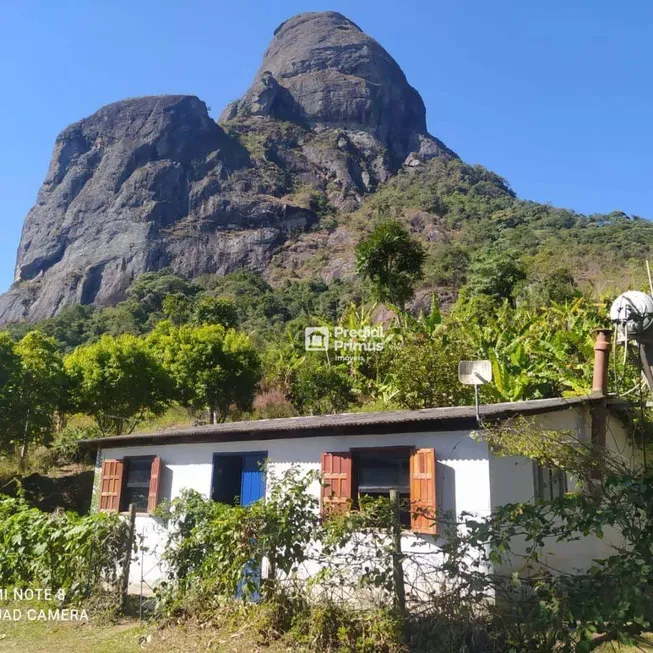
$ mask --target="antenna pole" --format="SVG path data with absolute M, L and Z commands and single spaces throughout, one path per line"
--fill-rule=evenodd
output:
M 646 259 L 646 266 L 648 277 L 649 284 L 649 288 L 651 293 L 652 296 L 653 294 L 653 281 L 651 276 L 651 272 L 648 259 Z

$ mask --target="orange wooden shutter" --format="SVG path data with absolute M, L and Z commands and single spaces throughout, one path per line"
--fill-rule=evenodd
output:
M 326 515 L 333 512 L 345 512 L 350 509 L 352 496 L 352 459 L 351 452 L 344 452 L 340 453 L 322 453 L 322 475 L 323 479 L 322 496 L 322 513 Z
M 123 475 L 123 460 L 104 460 L 102 468 L 102 472 L 100 488 L 100 493 L 99 510 L 119 512 Z
M 430 534 L 436 534 L 436 524 L 435 520 L 436 510 L 436 487 L 435 464 L 435 449 L 419 449 L 412 452 L 410 460 L 410 490 L 411 512 L 411 529 L 415 532 Z
M 147 509 L 148 513 L 153 512 L 156 507 L 158 500 L 159 485 L 161 472 L 161 458 L 157 456 L 152 462 L 148 499 L 148 507 Z

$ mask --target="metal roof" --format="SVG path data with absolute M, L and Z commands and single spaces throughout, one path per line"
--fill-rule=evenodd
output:
M 143 445 L 260 440 L 338 435 L 378 434 L 397 432 L 415 432 L 451 430 L 457 428 L 475 428 L 477 424 L 474 405 L 416 410 L 339 414 L 316 416 L 256 420 L 176 428 L 158 432 L 140 433 L 85 440 L 79 443 L 94 449 L 115 446 L 134 446 Z M 480 405 L 480 418 L 494 421 L 515 416 L 555 412 L 598 400 L 594 397 L 582 396 L 570 398 L 556 398 L 506 403 Z

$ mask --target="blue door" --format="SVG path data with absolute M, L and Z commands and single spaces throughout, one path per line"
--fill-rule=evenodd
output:
M 243 460 L 241 484 L 240 502 L 243 507 L 265 497 L 265 473 L 263 466 L 267 455 L 263 453 L 243 454 Z
M 267 457 L 267 453 L 258 452 L 260 453 L 242 454 L 242 465 L 240 495 L 240 505 L 245 506 L 265 497 L 265 471 L 263 466 Z M 240 583 L 236 593 L 237 597 L 242 598 L 244 579 L 247 578 L 255 583 L 258 588 L 260 583 L 261 573 L 261 569 L 250 563 L 243 570 L 243 579 Z M 251 600 L 258 601 L 259 597 L 258 591 L 255 591 L 250 597 Z

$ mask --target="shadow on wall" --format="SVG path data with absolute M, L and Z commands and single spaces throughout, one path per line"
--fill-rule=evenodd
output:
M 455 491 L 456 479 L 456 472 L 454 468 L 436 460 L 436 488 L 437 510 L 439 516 L 450 515 L 454 516 L 458 514 L 456 508 L 456 495 Z

